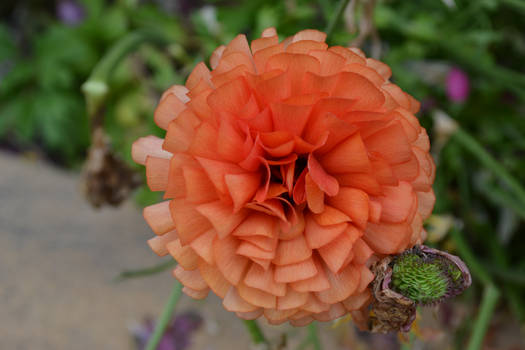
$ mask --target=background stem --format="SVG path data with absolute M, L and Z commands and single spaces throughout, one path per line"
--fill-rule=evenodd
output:
M 255 320 L 244 320 L 244 323 L 249 332 L 251 337 L 254 344 L 262 344 L 260 343 L 268 344 L 268 342 L 259 326 Z
M 469 268 L 473 276 L 481 281 L 485 285 L 482 303 L 475 321 L 472 333 L 468 345 L 467 350 L 477 350 L 481 348 L 485 334 L 487 330 L 495 307 L 499 299 L 500 292 L 493 282 L 491 277 L 486 271 L 483 266 L 478 260 L 464 239 L 460 231 L 455 228 L 451 230 L 451 237 L 455 243 L 460 256 L 462 257 Z
M 121 61 L 134 51 L 144 42 L 151 42 L 166 43 L 167 39 L 162 35 L 154 31 L 138 30 L 129 33 L 117 42 L 109 49 L 93 69 L 87 81 L 82 86 L 82 90 L 85 96 L 88 114 L 92 119 L 101 108 L 104 103 L 109 90 L 109 80 L 112 74 Z
M 155 330 L 149 339 L 147 344 L 144 350 L 156 350 L 157 347 L 172 317 L 172 314 L 177 303 L 182 293 L 182 286 L 179 282 L 175 282 L 169 299 L 165 306 L 163 311 L 155 326 Z
M 476 350 L 481 349 L 484 337 L 490 322 L 493 313 L 499 299 L 500 293 L 495 287 L 494 285 L 489 285 L 485 287 L 481 305 L 479 313 L 475 321 L 473 331 L 468 345 L 467 350 Z
M 349 2 L 349 0 L 340 0 L 325 30 L 325 32 L 327 35 L 327 41 L 331 36 L 345 9 Z
M 173 258 L 167 261 L 157 265 L 135 270 L 126 270 L 121 272 L 114 280 L 118 282 L 128 279 L 134 278 L 145 277 L 159 273 L 171 268 L 176 267 L 177 263 Z
M 507 185 L 521 203 L 523 205 L 525 205 L 525 190 L 519 182 L 490 154 L 471 136 L 461 128 L 458 128 L 453 135 L 453 138 L 458 142 L 473 155 L 487 168 L 490 170 Z
M 321 350 L 321 344 L 318 335 L 317 324 L 314 322 L 312 322 L 312 323 L 308 325 L 308 328 L 309 338 L 312 345 L 315 350 Z

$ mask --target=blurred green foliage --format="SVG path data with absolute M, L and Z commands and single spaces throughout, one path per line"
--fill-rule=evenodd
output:
M 90 137 L 89 122 L 80 87 L 106 52 L 121 39 L 138 30 L 150 30 L 164 37 L 168 44 L 146 43 L 130 54 L 114 70 L 109 81 L 109 95 L 105 106 L 106 128 L 118 153 L 130 162 L 130 145 L 137 137 L 161 132 L 153 123 L 152 112 L 162 91 L 171 85 L 183 83 L 195 63 L 207 59 L 213 50 L 239 33 L 255 39 L 265 27 L 275 26 L 283 38 L 305 28 L 324 29 L 338 2 L 329 0 L 218 0 L 198 1 L 78 0 L 85 17 L 73 25 L 56 14 L 60 1 L 50 2 L 33 0 L 0 5 L 0 138 L 1 145 L 19 150 L 38 150 L 63 166 L 78 167 L 84 161 Z M 393 69 L 393 81 L 424 103 L 419 118 L 433 139 L 446 138 L 442 131 L 435 129 L 432 117 L 438 110 L 452 117 L 487 150 L 524 186 L 525 180 L 525 34 L 525 0 L 423 0 L 415 1 L 377 1 L 371 19 L 359 5 L 339 23 L 330 39 L 331 44 L 347 45 L 360 36 L 359 23 L 370 22 L 378 35 L 365 37 L 361 46 L 370 55 L 379 44 L 381 58 Z M 438 151 L 435 189 L 437 199 L 435 213 L 451 214 L 460 219 L 469 243 L 482 262 L 498 272 L 494 275 L 508 284 L 507 296 L 517 317 L 525 321 L 525 283 L 513 281 L 511 276 L 525 274 L 524 235 L 516 234 L 524 228 L 525 206 L 473 155 L 452 138 Z M 469 77 L 471 89 L 468 99 L 460 104 L 447 98 L 445 76 L 451 67 L 460 67 Z

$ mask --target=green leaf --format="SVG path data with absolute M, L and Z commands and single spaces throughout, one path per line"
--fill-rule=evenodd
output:
M 6 75 L 1 78 L 0 89 L 0 97 L 7 96 L 14 94 L 19 94 L 24 87 L 30 85 L 33 81 L 37 70 L 31 61 L 21 60 L 16 62 L 14 66 L 10 68 Z
M 65 157 L 65 160 L 70 160 L 84 151 L 89 143 L 89 127 L 86 115 L 81 98 L 79 96 L 64 92 L 42 92 L 35 97 L 31 116 L 38 127 L 38 132 L 47 149 L 53 152 L 57 152 Z
M 6 26 L 0 23 L 0 64 L 6 60 L 14 57 L 16 53 L 16 48 L 13 39 L 8 30 Z M 0 74 L 1 77 L 1 71 Z

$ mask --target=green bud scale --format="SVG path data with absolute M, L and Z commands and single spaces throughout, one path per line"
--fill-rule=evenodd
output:
M 395 291 L 405 296 L 418 304 L 427 305 L 438 303 L 444 299 L 452 297 L 462 292 L 465 287 L 462 272 L 459 266 L 453 261 L 444 255 L 440 254 L 430 253 L 419 246 L 417 246 L 395 257 L 391 264 L 392 268 L 392 273 L 391 288 Z

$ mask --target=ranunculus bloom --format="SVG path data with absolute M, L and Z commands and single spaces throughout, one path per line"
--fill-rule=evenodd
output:
M 367 265 L 374 257 L 403 251 L 424 239 L 423 221 L 431 212 L 435 198 L 431 188 L 435 167 L 429 152 L 429 138 L 413 113 L 417 112 L 419 103 L 388 80 L 392 71 L 384 63 L 366 57 L 359 49 L 327 46 L 324 33 L 307 29 L 279 43 L 275 29 L 270 28 L 249 45 L 244 35 L 239 35 L 226 46 L 218 47 L 210 58 L 211 72 L 203 62 L 197 65 L 184 86 L 172 86 L 162 97 L 155 114 L 155 122 L 168 132 L 164 140 L 151 136 L 137 140 L 133 148 L 134 161 L 145 165 L 148 184 L 153 191 L 165 191 L 165 201 L 146 208 L 143 215 L 157 236 L 148 242 L 158 255 L 171 254 L 179 263 L 173 274 L 184 286 L 185 293 L 197 299 L 206 297 L 210 289 L 223 300 L 224 307 L 243 318 L 253 319 L 263 315 L 273 324 L 288 321 L 295 325 L 305 325 L 313 320 L 328 321 L 351 312 L 357 322 L 363 322 L 370 297 L 368 286 L 374 277 Z

